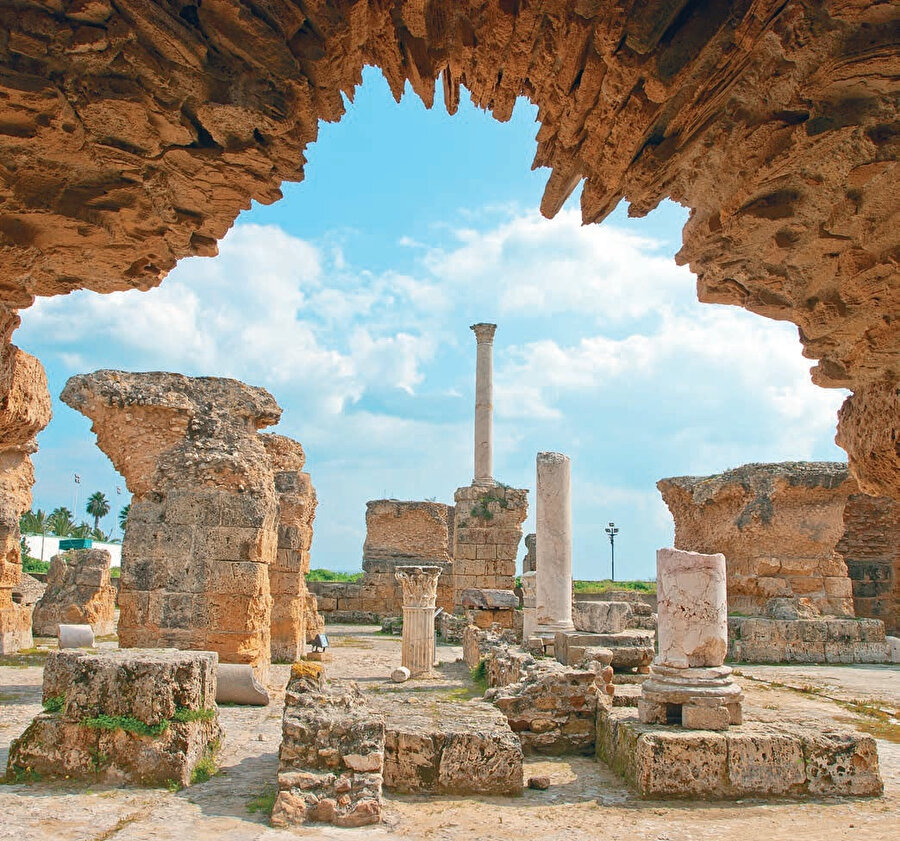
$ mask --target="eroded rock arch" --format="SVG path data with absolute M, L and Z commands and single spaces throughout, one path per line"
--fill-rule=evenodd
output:
M 75 0 L 11 1 L 0 4 L 0 98 L 0 337 L 6 361 L 17 312 L 40 295 L 153 287 L 185 255 L 210 255 L 241 209 L 279 199 L 281 182 L 302 180 L 305 145 L 316 138 L 318 120 L 338 120 L 367 63 L 381 67 L 397 99 L 407 81 L 429 107 L 439 78 L 449 111 L 456 111 L 462 86 L 500 121 L 509 118 L 517 96 L 525 96 L 540 107 L 535 165 L 552 169 L 540 209 L 551 217 L 581 180 L 583 220 L 600 222 L 624 196 L 633 215 L 646 214 L 667 196 L 692 208 L 679 258 L 697 273 L 700 300 L 731 304 L 797 324 L 818 385 L 850 387 L 838 437 L 864 490 L 898 496 L 898 316 L 896 162 L 897 139 L 896 56 L 897 9 L 888 3 L 763 0 L 545 0 L 306 0 Z

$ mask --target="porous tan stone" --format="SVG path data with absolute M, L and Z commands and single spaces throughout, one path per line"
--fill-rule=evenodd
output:
M 268 567 L 269 586 L 272 598 L 271 631 L 271 655 L 273 660 L 293 663 L 303 656 L 308 638 L 307 617 L 311 618 L 315 626 L 313 637 L 321 630 L 316 616 L 315 597 L 309 594 L 305 577 L 310 567 L 310 556 L 317 499 L 309 474 L 302 471 L 305 461 L 305 454 L 300 443 L 282 435 L 262 434 L 261 439 L 271 461 L 278 504 L 277 520 L 278 544 L 275 557 Z
M 40 636 L 57 636 L 60 624 L 89 624 L 95 636 L 102 636 L 116 633 L 115 606 L 117 590 L 110 580 L 110 553 L 102 549 L 80 549 L 60 553 L 51 559 L 46 581 L 47 585 L 43 594 L 34 607 L 32 620 L 34 633 Z
M 99 445 L 125 479 L 133 497 L 123 544 L 119 600 L 119 643 L 123 648 L 168 646 L 217 651 L 222 662 L 251 664 L 260 678 L 265 678 L 270 659 L 271 600 L 268 567 L 276 560 L 278 503 L 271 459 L 257 430 L 276 423 L 282 412 L 269 392 L 230 379 L 186 377 L 178 374 L 102 371 L 70 378 L 60 398 L 90 419 Z
M 675 547 L 701 553 L 723 553 L 727 563 L 728 612 L 764 616 L 767 602 L 772 598 L 803 597 L 826 615 L 853 616 L 853 603 L 847 566 L 835 548 L 844 531 L 843 515 L 849 496 L 858 491 L 858 484 L 850 478 L 846 464 L 830 462 L 789 462 L 778 464 L 749 464 L 722 474 L 706 477 L 679 477 L 660 480 L 657 485 L 675 520 Z
M 32 605 L 14 600 L 12 591 L 20 582 L 22 574 L 20 546 L 19 517 L 31 507 L 34 472 L 30 457 L 37 449 L 35 436 L 51 420 L 50 401 L 45 373 L 38 360 L 14 346 L 6 344 L 13 320 L 4 318 L 0 305 L 0 654 L 11 653 L 32 646 Z
M 45 711 L 37 716 L 25 732 L 11 744 L 7 768 L 9 778 L 28 777 L 152 785 L 190 785 L 193 768 L 213 749 L 221 734 L 215 702 L 217 657 L 214 652 L 182 651 L 157 649 L 86 651 L 82 649 L 50 652 L 44 671 L 43 696 Z
M 896 316 L 900 307 L 896 272 L 896 160 L 893 130 L 898 110 L 889 81 L 894 11 L 889 4 L 724 2 L 695 7 L 679 2 L 483 3 L 442 0 L 427 5 L 392 0 L 336 5 L 275 4 L 254 15 L 244 4 L 217 2 L 180 7 L 130 3 L 12 5 L 2 11 L 5 121 L 0 150 L 11 174 L 2 187 L 0 339 L 7 340 L 18 308 L 30 306 L 34 295 L 63 294 L 81 287 L 103 292 L 156 286 L 182 256 L 215 254 L 217 241 L 252 200 L 269 204 L 281 197 L 281 182 L 303 180 L 306 146 L 316 139 L 320 122 L 339 120 L 365 65 L 380 67 L 398 101 L 407 83 L 429 108 L 440 78 L 447 110 L 455 114 L 464 85 L 476 104 L 504 122 L 521 95 L 540 107 L 535 165 L 551 168 L 540 210 L 552 217 L 582 181 L 581 213 L 585 222 L 600 222 L 625 197 L 632 215 L 646 215 L 667 196 L 691 208 L 678 260 L 695 270 L 700 300 L 741 306 L 766 317 L 795 322 L 818 384 L 854 391 L 841 413 L 840 439 L 864 491 L 898 496 Z

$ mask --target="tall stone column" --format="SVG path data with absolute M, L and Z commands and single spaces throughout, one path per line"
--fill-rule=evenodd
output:
M 723 554 L 703 554 L 667 548 L 657 551 L 658 639 L 659 652 L 651 667 L 651 676 L 643 684 L 639 707 L 640 720 L 645 723 L 668 723 L 695 729 L 721 730 L 741 722 L 742 689 L 733 681 L 731 668 L 724 665 L 727 643 L 726 561 Z
M 395 574 L 402 587 L 403 599 L 402 664 L 408 668 L 412 677 L 427 675 L 432 671 L 435 659 L 435 644 L 434 619 L 437 588 L 437 583 L 442 569 L 435 566 L 397 566 Z
M 562 453 L 542 452 L 537 455 L 536 498 L 536 634 L 553 638 L 557 632 L 575 631 L 572 619 L 572 547 L 570 481 L 570 459 Z
M 492 473 L 493 443 L 492 421 L 493 403 L 493 339 L 497 324 L 479 323 L 471 326 L 477 340 L 475 429 L 474 438 L 474 485 L 494 485 Z

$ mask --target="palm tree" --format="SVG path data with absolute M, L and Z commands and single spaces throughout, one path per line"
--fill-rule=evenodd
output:
M 47 528 L 47 516 L 45 512 L 40 509 L 36 511 L 29 511 L 24 513 L 20 518 L 19 526 L 22 533 L 35 534 L 44 534 Z
M 83 522 L 72 528 L 71 535 L 72 537 L 81 538 L 88 538 L 92 537 L 92 529 L 89 523 Z
M 58 507 L 52 511 L 47 520 L 47 527 L 51 533 L 59 537 L 65 537 L 71 535 L 74 525 L 71 512 L 66 507 Z
M 118 517 L 118 521 L 120 529 L 124 534 L 126 527 L 127 523 L 128 515 L 130 511 L 130 503 L 121 508 L 119 512 Z
M 85 509 L 88 514 L 94 517 L 94 529 L 99 529 L 99 522 L 100 518 L 105 516 L 110 512 L 110 507 L 107 497 L 100 491 L 95 491 L 89 498 Z

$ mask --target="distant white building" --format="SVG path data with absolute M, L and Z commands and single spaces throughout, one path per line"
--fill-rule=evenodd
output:
M 59 552 L 59 541 L 64 538 L 47 535 L 29 535 L 23 535 L 28 547 L 29 554 L 36 559 L 49 562 L 52 557 Z M 121 544 L 109 543 L 93 540 L 91 548 L 105 549 L 110 553 L 112 567 L 119 567 L 121 563 Z

